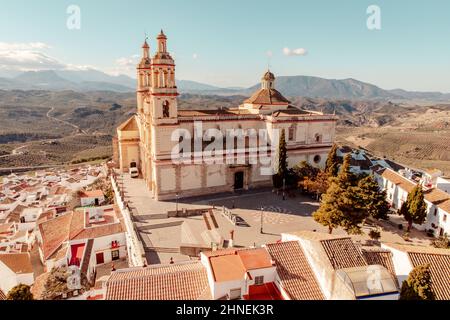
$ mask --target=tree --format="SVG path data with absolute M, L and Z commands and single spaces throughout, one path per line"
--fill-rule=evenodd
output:
M 19 284 L 11 289 L 8 293 L 7 298 L 7 300 L 34 300 L 33 295 L 31 292 L 31 290 L 30 286 L 23 284 Z
M 304 188 L 310 192 L 315 192 L 319 200 L 320 196 L 326 192 L 330 186 L 328 174 L 324 171 L 320 171 L 315 178 L 306 177 L 303 181 L 302 184 Z
M 283 184 L 283 180 L 287 178 L 288 174 L 287 154 L 287 150 L 285 136 L 285 130 L 282 130 L 279 140 L 278 151 L 278 159 L 277 172 L 273 177 L 273 184 L 275 188 L 280 188 Z
M 340 200 L 342 192 L 341 188 L 337 182 L 337 178 L 330 178 L 330 185 L 326 193 L 322 195 L 321 202 L 319 209 L 313 213 L 314 220 L 324 226 L 328 227 L 329 234 L 331 234 L 334 229 L 340 226 L 344 214 L 342 210 Z
M 400 294 L 400 300 L 434 300 L 435 296 L 432 290 L 431 286 L 432 280 L 431 282 L 430 264 L 420 265 L 414 268 L 410 273 L 407 279 L 403 281 Z
M 326 163 L 325 172 L 330 176 L 336 177 L 338 175 L 339 169 L 339 159 L 337 155 L 337 149 L 338 149 L 336 144 L 334 144 L 328 155 L 328 157 Z
M 351 172 L 350 167 L 350 163 L 352 158 L 350 154 L 347 154 L 344 158 L 343 163 L 340 169 L 339 173 L 337 177 L 342 187 L 356 186 L 357 184 L 357 176 L 353 173 Z
M 368 213 L 368 215 L 376 219 L 388 220 L 389 206 L 388 202 L 386 200 L 386 192 L 380 188 L 378 184 L 372 176 L 368 176 L 359 181 L 358 185 L 360 196 L 364 206 Z
M 326 192 L 322 197 L 320 208 L 313 214 L 315 221 L 329 228 L 330 234 L 334 228 L 341 227 L 349 234 L 356 234 L 361 233 L 361 225 L 367 217 L 368 213 L 365 209 L 364 199 L 361 198 L 357 182 L 357 178 L 350 170 L 350 154 L 344 158 L 344 162 L 337 177 L 330 178 L 330 185 Z
M 424 196 L 422 188 L 419 184 L 408 194 L 407 201 L 401 206 L 405 205 L 405 207 L 400 209 L 400 212 L 408 223 L 407 233 L 411 231 L 412 225 L 413 223 L 421 225 L 425 221 L 427 214 L 427 206 L 424 200 Z
M 313 181 L 320 171 L 320 169 L 312 166 L 306 161 L 302 161 L 296 165 L 292 169 L 293 174 L 296 176 L 298 187 L 304 187 L 303 182 L 303 181 L 308 178 Z

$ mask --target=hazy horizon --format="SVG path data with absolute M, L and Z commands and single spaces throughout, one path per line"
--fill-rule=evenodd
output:
M 28 70 L 63 69 L 82 70 L 90 68 L 110 74 L 123 74 L 134 77 L 135 67 L 141 53 L 141 46 L 147 33 L 152 53 L 155 48 L 155 38 L 162 27 L 168 37 L 168 48 L 177 63 L 177 78 L 223 87 L 249 87 L 257 83 L 268 66 L 278 76 L 304 75 L 330 79 L 356 79 L 388 90 L 401 88 L 405 90 L 450 92 L 450 45 L 445 40 L 450 29 L 450 20 L 445 17 L 450 10 L 450 2 L 442 0 L 434 1 L 432 6 L 420 1 L 347 1 L 343 3 L 324 1 L 283 1 L 267 10 L 264 1 L 214 1 L 134 1 L 127 3 L 116 1 L 57 1 L 44 0 L 37 3 L 22 0 L 11 2 L 2 1 L 0 20 L 1 30 L 5 30 L 0 43 L 0 70 Z M 373 4 L 379 6 L 381 19 L 380 30 L 369 30 L 366 23 L 369 16 L 366 9 Z M 80 9 L 80 28 L 71 30 L 66 25 L 73 12 L 68 9 L 73 3 Z

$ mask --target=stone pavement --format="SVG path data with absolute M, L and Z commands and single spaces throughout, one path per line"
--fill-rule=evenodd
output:
M 142 179 L 132 179 L 126 174 L 119 178 L 119 186 L 124 181 L 125 198 L 129 203 L 138 233 L 146 251 L 148 264 L 168 263 L 172 257 L 175 262 L 189 260 L 188 256 L 180 254 L 179 249 L 181 243 L 197 244 L 208 247 L 219 239 L 230 239 L 230 232 L 234 231 L 234 246 L 241 247 L 258 246 L 280 240 L 280 233 L 301 230 L 308 230 L 320 232 L 328 232 L 327 228 L 315 222 L 311 214 L 319 207 L 319 203 L 311 198 L 301 194 L 282 200 L 281 196 L 274 193 L 270 190 L 254 190 L 242 193 L 213 195 L 179 200 L 178 210 L 187 209 L 209 208 L 214 207 L 214 216 L 218 227 L 211 227 L 211 223 L 205 221 L 205 217 L 197 216 L 185 218 L 167 218 L 167 211 L 174 211 L 177 205 L 175 201 L 155 201 L 147 189 Z M 383 228 L 381 241 L 394 242 L 404 242 L 399 231 L 391 224 L 382 222 Z M 235 226 L 222 213 L 222 206 L 227 207 L 243 221 Z M 365 225 L 362 231 L 366 234 L 351 237 L 356 241 L 364 241 L 368 239 L 367 234 L 371 227 Z M 416 241 L 421 232 L 415 231 L 410 234 Z M 337 229 L 332 233 L 346 235 L 345 230 Z M 261 234 L 261 219 L 263 232 Z

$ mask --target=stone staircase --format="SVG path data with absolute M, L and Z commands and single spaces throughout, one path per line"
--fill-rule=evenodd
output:
M 87 276 L 88 269 L 93 247 L 93 243 L 94 241 L 93 239 L 89 239 L 87 242 L 84 253 L 83 261 L 80 269 L 82 274 L 86 275 Z

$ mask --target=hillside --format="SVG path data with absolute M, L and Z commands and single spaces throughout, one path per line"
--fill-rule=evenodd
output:
M 276 82 L 277 89 L 287 96 L 330 99 L 367 100 L 399 100 L 437 101 L 446 102 L 450 100 L 450 95 L 438 92 L 411 92 L 401 89 L 385 90 L 374 85 L 353 79 L 328 79 L 310 76 L 300 76 L 278 76 Z M 32 72 L 26 72 L 8 77 L 0 77 L 0 90 L 41 90 L 62 91 L 71 90 L 81 92 L 100 91 L 135 92 L 136 80 L 124 75 L 112 76 L 97 70 L 90 69 L 88 70 L 55 70 Z M 224 88 L 188 80 L 177 80 L 177 85 L 180 93 L 208 95 L 233 96 L 237 95 L 248 96 L 260 87 L 259 83 L 249 88 Z
M 65 163 L 90 159 L 108 157 L 112 154 L 111 139 L 115 132 L 115 128 L 135 112 L 135 94 L 106 91 L 80 92 L 70 91 L 44 91 L 40 90 L 22 91 L 0 91 L 0 167 Z M 402 162 L 420 167 L 437 167 L 450 175 L 450 104 L 427 104 L 397 103 L 380 100 L 361 100 L 290 97 L 291 102 L 300 108 L 338 114 L 339 118 L 338 125 L 338 141 L 343 144 L 362 146 L 381 156 L 387 156 Z M 247 97 L 243 95 L 225 95 L 182 94 L 179 98 L 179 109 L 212 109 L 236 107 Z

